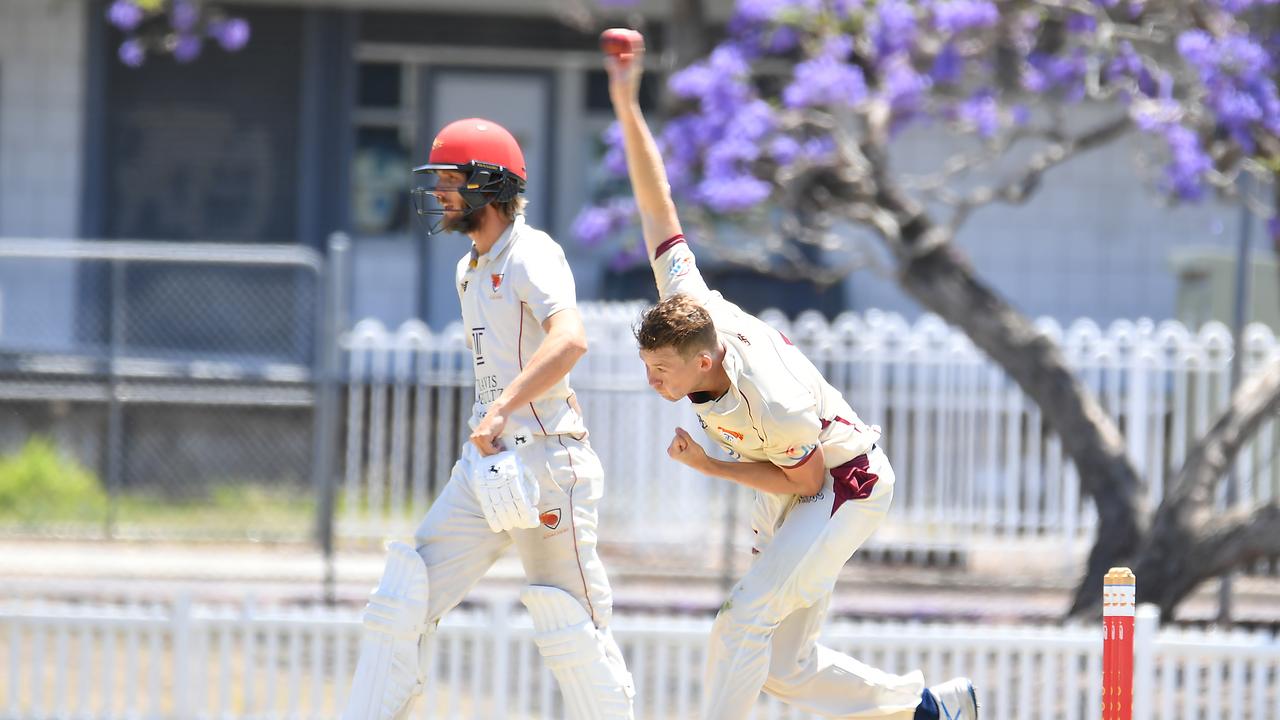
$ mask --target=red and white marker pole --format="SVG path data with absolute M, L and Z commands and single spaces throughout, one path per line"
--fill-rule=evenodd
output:
M 1102 720 L 1132 720 L 1133 714 L 1134 654 L 1134 632 L 1136 601 L 1136 579 L 1130 568 L 1118 567 L 1110 570 L 1104 578 L 1103 604 L 1104 628 L 1102 708 Z

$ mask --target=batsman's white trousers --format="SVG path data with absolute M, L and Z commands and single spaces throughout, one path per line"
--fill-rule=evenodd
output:
M 597 550 L 597 504 L 603 493 L 603 470 L 585 437 L 578 441 L 569 435 L 535 436 L 517 451 L 523 464 L 536 473 L 540 488 L 539 514 L 543 522 L 539 527 L 496 533 L 490 529 L 468 479 L 473 465 L 485 459 L 471 443 L 466 444 L 445 488 L 432 505 L 415 534 L 417 549 L 427 567 L 430 586 L 427 621 L 432 628 L 444 613 L 456 606 L 508 546 L 514 543 L 530 584 L 556 587 L 570 594 L 584 606 L 597 628 L 604 629 L 611 618 L 612 592 Z
M 785 518 L 759 550 L 749 572 L 736 584 L 712 627 L 704 684 L 704 717 L 710 720 L 737 720 L 749 717 L 761 689 L 803 711 L 839 718 L 879 718 L 912 719 L 925 685 L 919 671 L 901 677 L 879 670 L 816 643 L 840 569 L 882 522 L 892 501 L 894 474 L 883 452 L 875 447 L 863 460 L 867 471 L 877 476 L 868 497 L 859 500 L 837 492 L 831 470 L 819 495 L 802 498 L 784 510 Z M 771 528 L 756 528 L 760 537 L 767 537 Z

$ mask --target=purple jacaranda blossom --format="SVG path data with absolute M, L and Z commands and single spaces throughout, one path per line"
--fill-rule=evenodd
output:
M 1118 44 L 1116 52 L 1104 70 L 1103 79 L 1107 82 L 1111 83 L 1123 78 L 1135 80 L 1141 83 L 1141 78 L 1150 76 L 1140 56 L 1129 41 L 1125 40 Z M 1147 93 L 1144 89 L 1144 94 L 1152 94 Z
M 732 20 L 734 23 L 755 25 L 768 23 L 774 20 L 780 12 L 790 7 L 793 3 L 789 0 L 739 0 L 736 4 Z M 733 30 L 741 30 L 736 25 Z
M 172 50 L 175 60 L 181 63 L 187 63 L 192 61 L 197 58 L 200 53 L 202 46 L 202 37 L 188 34 L 179 34 L 173 44 Z
M 771 187 L 765 181 L 748 174 L 725 176 L 709 176 L 699 183 L 696 192 L 697 200 L 715 212 L 728 214 L 741 212 L 757 206 L 770 195 Z
M 986 0 L 939 0 L 932 5 L 934 27 L 940 32 L 950 35 L 976 29 L 994 27 L 998 21 L 999 14 L 995 4 Z
M 1262 45 L 1251 38 L 1237 34 L 1227 34 L 1216 38 L 1201 30 L 1192 30 L 1180 34 L 1177 41 L 1178 52 L 1196 71 L 1200 81 L 1206 91 L 1205 104 L 1214 111 L 1217 123 L 1249 153 L 1253 150 L 1252 131 L 1259 125 L 1268 129 L 1278 125 L 1274 114 L 1280 110 L 1275 82 L 1272 78 L 1273 63 Z
M 636 210 L 634 200 L 630 197 L 617 197 L 602 205 L 590 206 L 583 209 L 574 221 L 571 231 L 580 243 L 589 248 L 599 245 L 615 233 L 626 227 L 634 218 Z
M 916 41 L 918 31 L 915 7 L 905 0 L 880 0 L 876 4 L 868 24 L 868 32 L 878 57 L 886 57 L 909 50 Z
M 190 33 L 200 20 L 200 10 L 192 0 L 175 0 L 171 6 L 170 15 L 171 26 L 180 33 Z
M 704 166 L 704 174 L 709 177 L 718 176 L 730 176 L 738 174 L 744 171 L 742 167 L 743 163 L 754 161 L 759 156 L 761 148 L 758 144 L 741 139 L 727 138 L 714 144 L 707 149 Z
M 1166 180 L 1170 190 L 1180 198 L 1186 200 L 1196 200 L 1202 198 L 1204 191 L 1204 175 L 1213 168 L 1211 160 L 1202 147 L 1199 139 L 1194 132 L 1182 125 L 1175 124 L 1169 126 L 1164 133 L 1171 157 L 1170 162 L 1166 169 Z
M 108 8 L 107 15 L 108 21 L 114 26 L 126 32 L 131 31 L 137 27 L 143 19 L 145 14 L 141 8 L 130 0 L 115 0 Z
M 899 56 L 887 62 L 882 71 L 881 84 L 881 93 L 888 102 L 895 115 L 909 114 L 917 110 L 922 106 L 925 95 L 933 84 L 928 76 L 918 73 L 907 58 Z
M 623 142 L 622 132 L 620 126 L 617 122 L 612 122 L 602 134 L 602 139 L 605 145 L 605 152 L 603 158 L 603 164 L 607 173 L 616 177 L 626 177 L 628 172 Z
M 964 60 L 953 42 L 945 44 L 936 56 L 930 70 L 930 75 L 936 83 L 953 84 L 959 82 L 963 75 L 964 67 Z
M 800 45 L 801 35 L 796 29 L 788 26 L 783 26 L 772 29 L 760 47 L 770 54 L 784 54 L 793 51 Z
M 1260 6 L 1276 5 L 1280 0 L 1211 0 L 1210 4 L 1234 15 L 1249 11 Z
M 1037 93 L 1046 93 L 1055 92 L 1069 100 L 1080 100 L 1084 94 L 1084 78 L 1087 68 L 1087 56 L 1084 48 L 1077 48 L 1065 55 L 1052 55 L 1041 53 L 1031 53 L 1027 58 L 1022 77 L 1022 82 L 1025 89 Z
M 1171 124 L 1175 124 L 1181 121 L 1184 115 L 1184 110 L 1178 102 L 1170 99 L 1158 99 L 1135 102 L 1130 105 L 1129 113 L 1135 124 L 1139 129 L 1145 132 L 1154 132 Z
M 590 206 L 583 209 L 575 219 L 571 227 L 571 232 L 578 242 L 587 247 L 595 247 L 605 240 L 612 230 L 611 215 L 605 208 Z
M 1068 12 L 1066 19 L 1066 27 L 1068 32 L 1076 34 L 1096 32 L 1097 26 L 1097 21 L 1094 15 L 1075 12 Z
M 1000 107 L 993 90 L 984 88 L 975 93 L 955 107 L 955 118 L 965 125 L 974 127 L 982 138 L 991 138 L 1000 130 Z
M 863 71 L 858 67 L 826 55 L 822 55 L 810 59 L 796 65 L 792 82 L 783 90 L 783 104 L 790 108 L 796 108 L 827 105 L 840 105 L 853 106 L 866 99 L 867 89 Z
M 209 29 L 210 33 L 224 50 L 232 52 L 242 49 L 248 42 L 250 38 L 250 27 L 247 21 L 241 18 L 230 18 L 211 23 Z
M 623 271 L 642 264 L 647 260 L 648 254 L 644 243 L 632 241 L 620 248 L 618 252 L 610 259 L 609 264 L 610 269 L 616 272 Z
M 846 34 L 836 34 L 824 38 L 821 45 L 821 49 L 818 54 L 824 56 L 837 60 L 843 60 L 848 58 L 852 52 L 854 47 L 854 39 L 850 36 Z
M 141 41 L 135 38 L 131 38 L 122 42 L 118 50 L 118 57 L 123 64 L 130 67 L 139 67 L 144 63 L 146 54 L 145 49 Z
M 824 135 L 807 139 L 802 143 L 801 157 L 807 162 L 813 164 L 829 163 L 836 153 L 836 144 L 833 138 Z
M 865 8 L 864 0 L 828 0 L 828 6 L 833 14 L 840 19 L 845 19 L 853 16 L 858 12 Z
M 802 154 L 802 148 L 799 142 L 793 137 L 789 135 L 779 135 L 770 140 L 769 153 L 775 162 L 781 166 L 791 165 Z
M 772 107 L 766 102 L 757 97 L 744 103 L 737 113 L 733 115 L 727 127 L 727 135 L 752 141 L 756 141 L 770 133 L 776 125 L 776 121 Z
M 669 87 L 676 96 L 686 99 L 699 100 L 703 111 L 725 115 L 733 114 L 750 93 L 745 82 L 749 67 L 742 50 L 734 45 L 725 44 L 717 48 L 706 61 L 693 64 L 674 74 L 669 81 Z

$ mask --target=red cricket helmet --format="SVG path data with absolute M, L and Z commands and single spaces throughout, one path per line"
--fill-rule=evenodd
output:
M 442 129 L 433 141 L 428 164 L 415 168 L 415 172 L 427 172 L 443 170 L 454 170 L 465 171 L 465 166 L 476 164 L 499 167 L 518 178 L 521 184 L 528 181 L 523 154 L 516 140 L 505 128 L 494 122 L 478 118 L 470 118 L 453 122 Z
M 504 128 L 495 122 L 478 118 L 469 118 L 450 123 L 439 132 L 433 141 L 428 163 L 414 168 L 414 174 L 432 174 L 442 171 L 456 171 L 464 174 L 466 181 L 457 191 L 468 207 L 466 213 L 470 214 L 492 202 L 511 200 L 524 191 L 527 177 L 523 154 L 516 139 Z M 412 192 L 419 215 L 442 215 L 442 211 L 433 207 L 430 201 L 434 188 L 418 187 Z M 427 232 L 432 235 L 439 230 L 440 223 L 435 221 Z

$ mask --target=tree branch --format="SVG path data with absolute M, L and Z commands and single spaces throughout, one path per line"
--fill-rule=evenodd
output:
M 1280 503 L 1274 502 L 1250 509 L 1239 509 L 1210 519 L 1202 526 L 1201 541 L 1197 543 L 1194 553 L 1200 559 L 1195 566 L 1204 568 L 1203 578 L 1218 576 L 1236 567 L 1261 559 L 1280 555 Z
M 997 202 L 1009 204 L 1023 204 L 1033 196 L 1046 172 L 1051 169 L 1078 155 L 1110 142 L 1128 132 L 1132 127 L 1130 117 L 1126 114 L 1112 119 L 1078 136 L 1054 143 L 1036 154 L 1028 163 L 1022 174 L 995 188 L 978 188 L 958 203 L 948 225 L 952 233 L 956 232 L 977 208 Z
M 1253 436 L 1264 421 L 1280 412 L 1280 361 L 1275 361 L 1256 372 L 1243 382 L 1233 395 L 1230 404 L 1207 433 L 1188 454 L 1173 490 L 1165 498 L 1157 514 L 1157 526 L 1162 515 L 1171 512 L 1178 513 L 1196 508 L 1207 513 L 1212 506 L 1212 492 L 1245 443 Z

